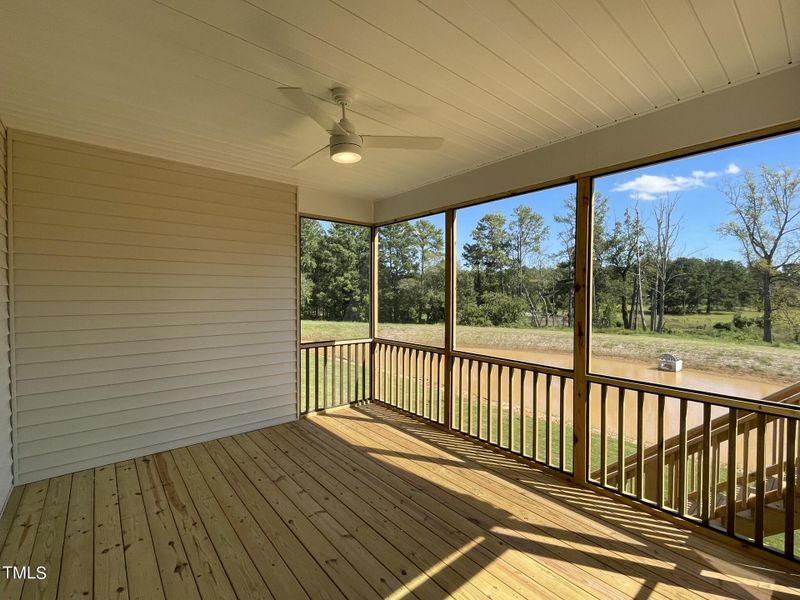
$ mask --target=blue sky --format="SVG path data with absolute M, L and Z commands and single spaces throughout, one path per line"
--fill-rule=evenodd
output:
M 678 196 L 677 212 L 682 218 L 682 229 L 676 248 L 677 254 L 702 258 L 740 259 L 739 245 L 735 240 L 720 236 L 716 230 L 718 225 L 729 218 L 729 211 L 725 197 L 718 188 L 727 177 L 740 177 L 747 170 L 757 171 L 763 163 L 772 167 L 783 165 L 800 170 L 800 133 L 795 133 L 619 173 L 596 179 L 594 188 L 609 199 L 609 223 L 622 217 L 626 208 L 639 204 L 646 226 L 653 226 L 649 215 L 654 200 L 666 193 Z M 561 213 L 564 199 L 574 193 L 574 185 L 567 185 L 463 209 L 457 212 L 458 250 L 460 259 L 464 244 L 480 218 L 488 212 L 500 211 L 508 216 L 519 203 L 527 203 L 544 217 L 550 228 L 550 236 L 545 252 L 558 251 L 557 231 L 564 226 L 554 222 L 553 215 Z M 444 229 L 443 215 L 428 218 Z

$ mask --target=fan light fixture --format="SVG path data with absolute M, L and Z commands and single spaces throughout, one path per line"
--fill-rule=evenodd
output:
M 361 150 L 362 148 L 362 141 L 361 137 L 355 134 L 339 135 L 335 134 L 330 136 L 330 157 L 334 162 L 342 164 L 351 164 L 359 162 L 362 158 Z

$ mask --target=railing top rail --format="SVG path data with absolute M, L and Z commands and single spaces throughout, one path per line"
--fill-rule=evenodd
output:
M 530 371 L 537 371 L 545 374 L 549 374 L 567 378 L 574 378 L 574 371 L 570 369 L 555 367 L 529 362 L 485 355 L 478 353 L 456 350 L 452 350 L 452 356 L 459 358 L 492 363 L 498 365 Z
M 637 391 L 720 406 L 756 412 L 776 416 L 796 418 L 800 418 L 800 406 L 765 400 L 747 399 L 693 391 L 630 380 L 593 374 L 588 374 L 587 379 L 590 383 L 603 384 L 623 389 Z
M 376 343 L 420 350 L 442 354 L 444 354 L 444 348 L 440 347 L 423 344 L 387 339 L 378 337 L 373 339 Z
M 328 340 L 309 342 L 301 342 L 300 347 L 301 349 L 310 348 L 326 347 L 368 343 L 372 342 L 372 338 L 360 338 L 362 339 L 339 340 Z

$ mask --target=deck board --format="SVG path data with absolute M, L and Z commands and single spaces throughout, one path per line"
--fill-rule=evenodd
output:
M 432 600 L 449 597 L 471 600 L 545 598 L 627 599 L 800 597 L 800 570 L 771 561 L 757 552 L 747 552 L 616 501 L 375 403 L 318 415 L 300 421 L 18 487 L 0 521 L 2 564 L 46 566 L 50 577 L 42 581 L 1 580 L 2 598 L 128 598 L 179 599 L 412 598 Z

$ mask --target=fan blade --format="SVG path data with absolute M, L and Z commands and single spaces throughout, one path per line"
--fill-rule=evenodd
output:
M 290 168 L 294 169 L 301 165 L 307 161 L 308 161 L 320 153 L 329 149 L 329 145 L 326 145 L 319 149 L 315 151 L 309 155 L 292 165 Z
M 401 149 L 432 150 L 437 150 L 442 146 L 443 138 L 435 137 L 399 136 L 376 136 L 362 135 L 363 145 L 367 147 Z
M 288 88 L 277 88 L 295 107 L 310 117 L 329 133 L 346 134 L 347 132 L 331 117 L 320 107 L 315 99 L 300 88 Z

